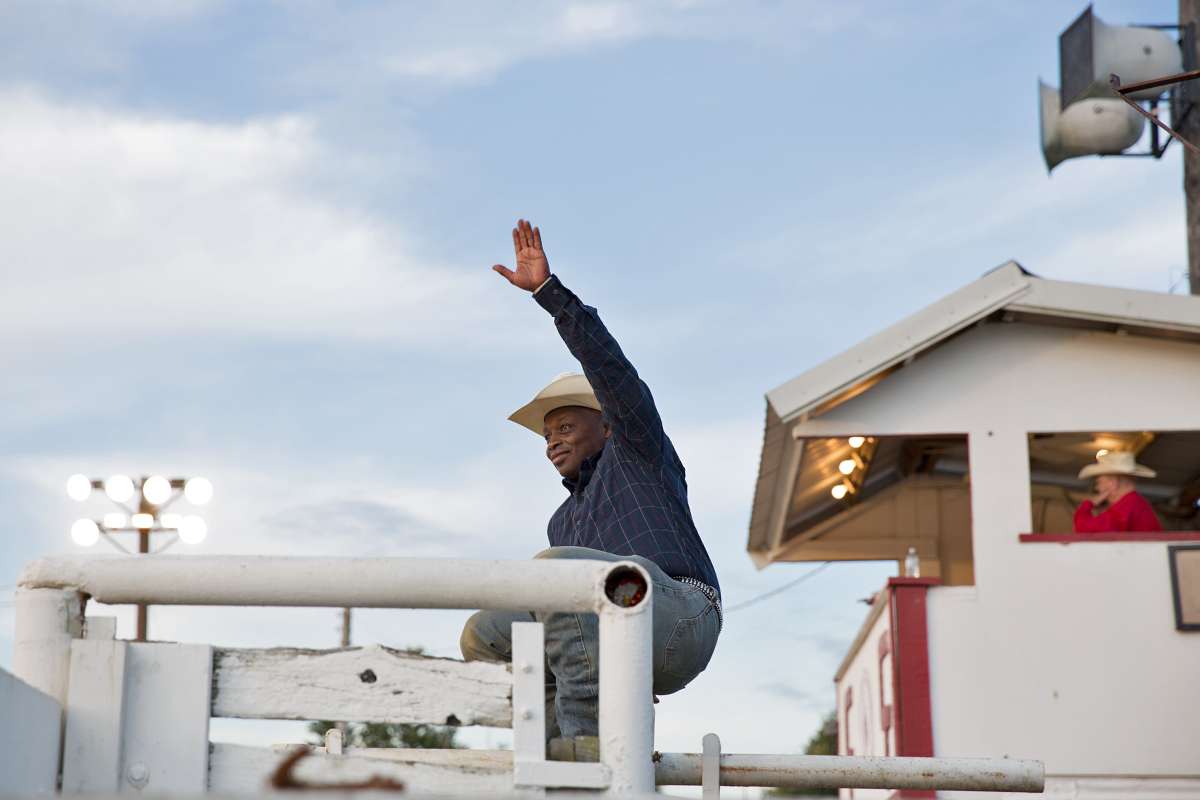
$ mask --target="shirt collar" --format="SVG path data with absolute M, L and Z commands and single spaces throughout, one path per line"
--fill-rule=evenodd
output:
M 575 494 L 581 492 L 585 489 L 589 482 L 597 464 L 604 451 L 604 445 L 602 445 L 601 450 L 595 454 L 583 460 L 580 466 L 579 474 L 576 479 L 566 478 L 562 478 L 562 484 L 570 493 Z

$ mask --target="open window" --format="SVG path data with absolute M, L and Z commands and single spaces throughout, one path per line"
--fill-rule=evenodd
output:
M 942 585 L 973 585 L 969 469 L 966 435 L 946 435 L 876 437 L 865 434 L 857 436 L 804 439 L 779 546 L 770 554 L 774 561 L 897 560 L 901 576 L 909 547 L 916 548 L 922 577 L 940 578 Z
M 1093 495 L 1093 479 L 1077 477 L 1084 466 L 1095 463 L 1099 454 L 1111 452 L 1132 453 L 1137 463 L 1156 472 L 1154 477 L 1136 477 L 1136 491 L 1148 501 L 1163 531 L 1195 531 L 1200 529 L 1200 431 L 1095 431 L 1088 432 L 1030 433 L 1029 445 L 1033 530 L 1034 534 L 1073 534 L 1076 508 Z

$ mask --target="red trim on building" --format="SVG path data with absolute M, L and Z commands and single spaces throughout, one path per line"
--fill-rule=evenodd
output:
M 1161 542 L 1184 541 L 1200 541 L 1200 531 L 1168 531 L 1164 532 L 1134 532 L 1049 534 L 1028 533 L 1018 534 L 1021 543 L 1058 543 L 1063 544 L 1113 542 Z
M 893 659 L 893 722 L 895 726 L 895 752 L 897 756 L 934 756 L 933 744 L 926 599 L 928 588 L 940 584 L 937 578 L 893 578 L 888 581 Z M 934 798 L 935 792 L 922 790 L 901 790 L 892 796 L 899 798 Z

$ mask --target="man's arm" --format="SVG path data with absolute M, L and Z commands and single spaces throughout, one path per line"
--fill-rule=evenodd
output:
M 662 423 L 649 390 L 600 319 L 595 309 L 585 305 L 551 273 L 541 244 L 540 231 L 521 219 L 513 232 L 517 268 L 515 272 L 497 264 L 492 268 L 516 286 L 534 292 L 534 299 L 554 317 L 556 327 L 571 353 L 580 363 L 616 435 L 645 458 L 656 461 L 662 457 L 664 435 Z

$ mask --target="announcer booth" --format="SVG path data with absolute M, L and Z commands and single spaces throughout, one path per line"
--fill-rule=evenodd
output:
M 1040 279 L 1011 262 L 770 392 L 747 550 L 759 568 L 782 562 L 887 560 L 896 563 L 896 577 L 880 588 L 836 675 L 840 754 L 1037 757 L 1046 761 L 1048 795 L 1079 797 L 1200 797 L 1200 508 L 1200 299 Z M 1094 489 L 1079 473 L 1106 451 L 1126 453 L 1141 467 L 1135 490 L 1152 506 L 1156 530 L 1074 533 L 1074 513 Z M 890 798 L 889 791 L 843 790 L 843 797 Z

